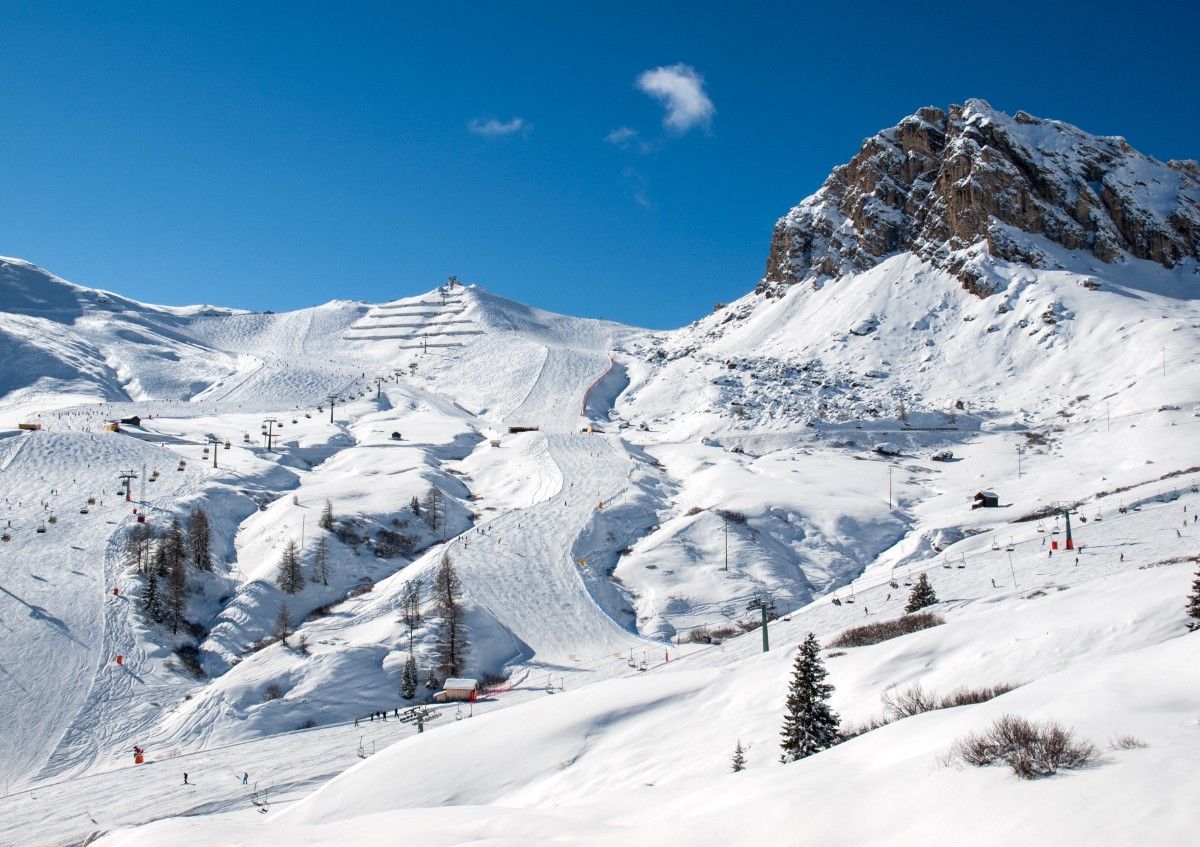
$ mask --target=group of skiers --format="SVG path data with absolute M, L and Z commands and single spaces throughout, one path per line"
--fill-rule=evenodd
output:
M 382 721 L 386 721 L 388 717 L 387 709 L 373 712 L 366 716 L 355 718 L 354 723 L 355 728 L 359 726 L 360 721 L 367 720 L 372 722 L 378 719 Z M 393 718 L 400 718 L 398 707 L 393 710 Z

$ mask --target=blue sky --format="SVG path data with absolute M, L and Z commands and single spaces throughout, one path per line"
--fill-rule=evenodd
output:
M 1200 156 L 1196 5 L 1181 3 L 994 4 L 468 3 L 0 3 L 4 40 L 0 55 L 0 253 L 30 259 L 71 280 L 160 303 L 210 302 L 256 309 L 296 308 L 338 297 L 381 301 L 431 288 L 451 273 L 509 297 L 551 309 L 657 327 L 679 326 L 752 288 L 761 274 L 774 221 L 856 152 L 863 138 L 923 106 L 983 97 L 998 108 L 1060 118 L 1097 133 L 1125 135 L 1136 148 L 1163 159 Z

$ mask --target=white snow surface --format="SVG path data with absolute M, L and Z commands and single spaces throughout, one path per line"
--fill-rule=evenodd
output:
M 1057 838 L 1061 842 L 1188 844 L 1191 764 L 1200 748 L 1199 636 L 1185 633 L 1183 610 L 1197 549 L 1200 310 L 1190 263 L 1171 270 L 1137 260 L 1112 267 L 1042 242 L 1057 267 L 1040 271 L 975 255 L 1003 285 L 983 300 L 913 256 L 898 255 L 859 275 L 769 299 L 750 294 L 686 328 L 666 333 L 546 313 L 470 286 L 444 287 L 377 306 L 346 301 L 280 314 L 150 306 L 71 284 L 21 260 L 0 259 L 0 490 L 9 540 L 0 544 L 0 703 L 17 729 L 0 742 L 0 843 L 75 844 L 229 844 L 422 843 L 903 843 Z M 808 631 L 827 641 L 846 626 L 900 615 L 910 582 L 923 570 L 933 580 L 947 624 L 878 645 L 825 653 L 837 711 L 851 724 L 878 716 L 886 689 L 918 683 L 941 694 L 964 685 L 1020 684 L 995 700 L 900 720 L 796 764 L 778 764 L 778 733 L 791 660 Z M 425 617 L 412 639 L 423 681 L 433 664 L 437 617 L 427 589 L 446 554 L 462 578 L 472 646 L 462 674 L 493 681 L 473 706 L 441 705 L 424 735 L 393 718 L 410 637 L 400 618 L 405 590 L 417 579 L 426 587 Z M 186 632 L 148 622 L 137 607 L 144 580 L 125 563 L 124 540 L 140 514 L 158 531 L 200 505 L 213 523 L 214 572 L 193 571 Z M 999 768 L 972 770 L 945 762 L 952 742 L 1005 712 L 1064 722 L 1105 750 L 1098 765 L 1028 784 Z M 332 577 L 286 596 L 273 580 L 286 541 L 300 541 L 306 576 L 319 535 L 329 543 Z M 1043 542 L 1065 538 L 1053 519 L 1014 521 L 1052 503 L 1078 503 L 1073 529 L 1082 551 L 1049 556 Z M 768 596 L 779 611 L 765 655 L 749 602 Z M 408 508 L 433 485 L 446 496 L 435 528 Z M 281 603 L 299 624 L 290 644 L 264 644 Z M 738 739 L 748 748 L 749 770 L 729 775 L 727 762 Z M 1001 509 L 970 509 L 978 490 L 998 491 Z M 130 503 L 116 493 L 119 472 L 136 472 Z M 265 417 L 281 425 L 271 452 L 258 432 Z M 327 500 L 340 521 L 337 534 L 317 526 Z M 1119 733 L 1143 739 L 1144 749 L 1107 749 Z M 105 421 L 137 414 L 142 422 L 108 433 Z

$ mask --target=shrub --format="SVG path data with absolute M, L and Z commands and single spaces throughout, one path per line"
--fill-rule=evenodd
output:
M 1001 683 L 991 686 L 984 686 L 973 689 L 962 687 L 955 690 L 941 698 L 937 707 L 943 709 L 986 702 L 1019 687 L 1019 683 Z
M 349 590 L 346 595 L 347 599 L 363 595 L 371 592 L 374 587 L 374 581 L 364 576 L 360 582 Z
M 282 688 L 279 684 L 272 682 L 265 687 L 262 696 L 262 702 L 266 703 L 280 698 L 285 694 Z
M 882 697 L 886 718 L 888 722 L 918 715 L 939 708 L 939 703 L 936 695 L 927 691 L 918 683 L 903 690 L 892 688 L 886 691 Z
M 195 645 L 189 644 L 183 644 L 176 647 L 175 654 L 178 658 L 180 663 L 185 670 L 196 679 L 204 678 L 206 675 L 200 662 L 199 651 Z
M 717 514 L 725 520 L 732 523 L 739 524 L 747 524 L 747 516 L 743 513 L 727 509 L 718 509 Z
M 1072 731 L 1053 721 L 1036 724 L 1018 716 L 1004 715 L 995 721 L 990 729 L 979 735 L 972 734 L 956 742 L 951 755 L 969 765 L 981 767 L 1003 762 L 1020 778 L 1030 780 L 1055 774 L 1061 769 L 1077 769 L 1094 763 L 1098 758 L 1097 748 L 1091 742 L 1075 738 Z
M 899 618 L 862 625 L 850 628 L 837 635 L 827 646 L 838 648 L 865 646 L 883 642 L 903 635 L 944 624 L 944 619 L 938 615 L 928 612 L 920 612 L 906 615 Z
M 1126 734 L 1121 734 L 1114 737 L 1110 742 L 1109 746 L 1114 750 L 1121 750 L 1140 749 L 1149 746 L 1146 742 L 1136 737 Z
M 697 506 L 693 506 L 686 511 L 685 515 L 690 517 L 699 514 L 705 510 L 701 507 Z

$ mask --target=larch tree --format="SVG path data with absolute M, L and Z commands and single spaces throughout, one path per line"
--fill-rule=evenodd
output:
M 409 506 L 411 513 L 415 516 L 420 517 L 422 512 L 419 498 L 415 494 L 411 500 Z
M 286 645 L 287 639 L 294 631 L 294 625 L 292 617 L 287 607 L 286 603 L 281 602 L 273 624 L 273 635 Z
M 401 620 L 407 628 L 409 641 L 409 650 L 411 655 L 413 647 L 413 636 L 415 628 L 420 624 L 422 617 L 421 609 L 422 595 L 422 583 L 420 578 L 410 580 L 404 587 L 403 604 Z
M 910 593 L 905 609 L 905 614 L 910 614 L 940 602 L 928 578 L 926 573 L 922 572 Z
M 444 519 L 441 513 L 441 509 L 444 502 L 444 496 L 440 489 L 431 485 L 425 495 L 422 506 L 425 522 L 432 532 L 437 532 L 443 525 Z
M 327 539 L 323 535 L 318 537 L 314 547 L 313 570 L 311 578 L 313 582 L 328 586 L 328 580 L 331 574 L 329 563 L 329 547 Z
M 798 652 L 786 703 L 781 745 L 783 751 L 780 759 L 785 763 L 804 758 L 834 746 L 839 740 L 839 718 L 827 704 L 834 687 L 825 682 L 827 672 L 819 655 L 820 645 L 813 634 L 809 633 Z
M 177 562 L 185 562 L 188 551 L 181 525 L 178 519 L 173 519 L 160 543 L 165 559 L 165 565 L 168 571 L 172 570 Z
M 127 563 L 140 574 L 145 574 L 151 561 L 153 534 L 149 524 L 134 524 L 126 538 L 125 550 Z
M 462 584 L 456 573 L 449 552 L 443 554 L 440 567 L 435 578 L 434 591 L 440 615 L 440 626 L 437 649 L 440 668 L 445 677 L 456 676 L 462 670 L 469 645 L 466 631 L 465 610 L 462 603 Z
M 297 594 L 304 586 L 304 576 L 301 568 L 298 544 L 294 539 L 290 539 L 285 547 L 283 554 L 277 567 L 276 580 L 278 587 L 287 594 Z
M 212 571 L 213 567 L 210 548 L 211 534 L 209 519 L 204 509 L 198 507 L 190 513 L 187 522 L 187 548 L 193 563 L 199 569 L 205 571 Z

